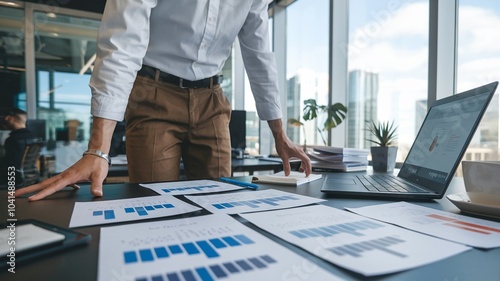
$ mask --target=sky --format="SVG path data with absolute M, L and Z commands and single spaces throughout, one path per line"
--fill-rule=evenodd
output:
M 413 141 L 417 126 L 415 122 L 415 101 L 426 98 L 427 94 L 429 0 L 349 0 L 349 45 L 348 70 L 359 69 L 379 73 L 379 97 L 379 120 L 397 120 L 400 124 L 400 142 L 409 143 Z M 500 25 L 500 1 L 482 0 L 459 0 L 459 16 L 457 90 L 460 92 L 496 80 L 500 80 L 500 34 L 497 30 Z M 287 47 L 287 78 L 293 77 L 300 68 L 312 69 L 318 73 L 328 73 L 328 60 L 326 56 L 328 48 L 328 22 L 329 0 L 298 0 L 287 9 Z M 320 58 L 323 53 L 325 58 Z

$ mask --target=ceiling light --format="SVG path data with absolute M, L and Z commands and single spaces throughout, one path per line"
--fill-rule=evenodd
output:
M 22 6 L 18 4 L 13 2 L 5 1 L 0 1 L 0 5 L 14 7 L 20 7 Z

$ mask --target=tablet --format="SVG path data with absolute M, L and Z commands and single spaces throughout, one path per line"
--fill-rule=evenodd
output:
M 36 220 L 24 220 L 20 221 L 3 223 L 0 229 L 0 267 L 8 265 L 8 262 L 15 260 L 16 263 L 29 259 L 55 252 L 61 250 L 88 243 L 91 239 L 91 235 L 78 232 L 65 228 L 60 227 Z

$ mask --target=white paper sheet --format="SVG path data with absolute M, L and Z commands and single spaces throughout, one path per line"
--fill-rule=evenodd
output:
M 366 276 L 380 275 L 409 269 L 434 262 L 471 249 L 469 247 L 418 233 L 363 217 L 352 213 L 322 205 L 317 205 L 298 208 L 259 213 L 245 214 L 239 215 L 259 227 L 330 262 Z
M 133 198 L 129 199 L 113 200 L 89 202 L 76 202 L 73 211 L 69 227 L 78 227 L 83 226 L 105 224 L 154 218 L 178 215 L 200 210 L 202 209 L 182 201 L 172 196 L 166 195 L 164 196 L 154 196 Z
M 235 190 L 244 189 L 244 187 L 222 182 L 210 180 L 195 180 L 191 181 L 185 181 L 167 182 L 147 184 L 139 184 L 142 186 L 150 189 L 156 192 L 161 195 L 167 194 L 168 195 L 181 195 L 203 193 L 211 193 L 229 191 Z
M 301 206 L 321 202 L 326 200 L 280 191 L 272 189 L 267 190 L 243 192 L 202 196 L 187 196 L 185 197 L 213 213 L 218 213 L 235 214 L 249 212 L 264 211 Z
M 100 236 L 98 274 L 98 281 L 123 280 L 242 280 L 315 280 L 341 280 L 335 276 L 318 267 L 311 262 L 229 217 L 225 215 L 210 215 L 204 216 L 166 221 L 159 221 L 101 228 Z
M 471 246 L 481 248 L 489 248 L 500 247 L 500 223 L 447 212 L 417 205 L 405 202 L 398 202 L 386 204 L 376 205 L 358 208 L 348 208 L 348 210 L 364 216 L 394 224 L 416 231 Z

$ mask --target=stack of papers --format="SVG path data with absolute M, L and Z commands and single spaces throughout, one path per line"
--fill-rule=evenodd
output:
M 298 172 L 294 171 L 291 171 L 289 176 L 285 176 L 285 173 L 282 171 L 277 173 L 269 175 L 261 175 L 253 176 L 252 182 L 257 183 L 267 183 L 285 185 L 291 185 L 296 186 L 300 185 L 320 179 L 323 176 L 320 174 L 310 174 L 307 178 L 305 173 Z
M 366 170 L 368 163 L 368 159 L 369 149 L 361 149 L 337 147 L 314 147 L 312 151 L 308 152 L 308 155 L 311 159 L 314 172 L 315 171 L 327 172 L 336 171 L 348 172 L 351 171 L 361 171 Z

